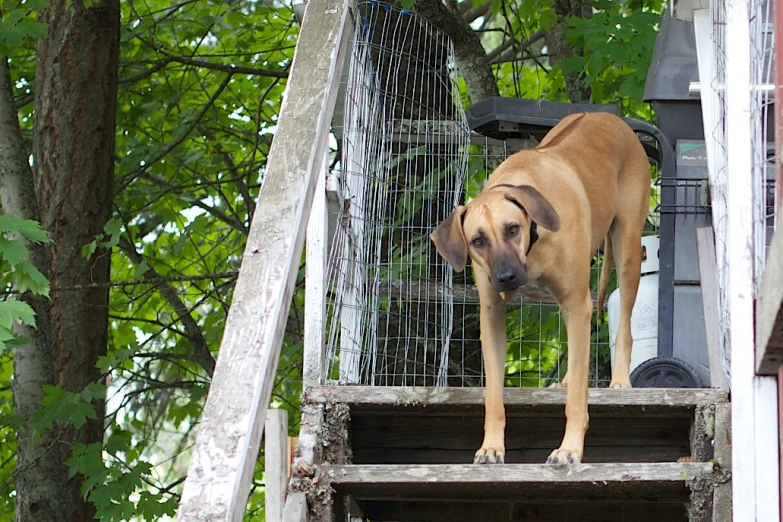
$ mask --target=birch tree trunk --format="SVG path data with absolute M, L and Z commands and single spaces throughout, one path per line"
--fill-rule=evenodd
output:
M 15 333 L 30 340 L 29 345 L 13 349 L 14 375 L 12 386 L 15 410 L 26 420 L 17 430 L 16 509 L 16 519 L 21 522 L 44 520 L 58 522 L 66 520 L 62 507 L 65 501 L 66 468 L 60 463 L 57 435 L 54 429 L 35 433 L 28 421 L 39 408 L 44 395 L 43 386 L 53 384 L 55 379 L 51 323 L 48 298 L 27 292 L 20 297 L 31 306 L 36 314 L 36 328 L 15 325 Z M 24 219 L 39 220 L 39 215 L 31 170 L 28 162 L 13 95 L 11 77 L 6 57 L 0 60 L 0 200 L 4 214 Z M 48 263 L 44 246 L 35 244 L 21 238 L 29 250 L 31 263 L 40 271 L 46 275 Z

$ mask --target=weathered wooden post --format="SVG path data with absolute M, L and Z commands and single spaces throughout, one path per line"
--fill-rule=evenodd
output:
M 283 509 L 285 503 L 288 478 L 288 416 L 286 410 L 280 409 L 271 409 L 267 411 L 265 426 L 265 508 L 266 522 L 281 522 Z
M 284 328 L 290 305 L 318 174 L 321 168 L 337 94 L 337 84 L 346 49 L 351 0 L 310 0 L 307 7 L 275 136 L 267 163 L 265 177 L 252 223 L 212 382 L 183 491 L 178 516 L 179 521 L 242 521 L 280 352 Z

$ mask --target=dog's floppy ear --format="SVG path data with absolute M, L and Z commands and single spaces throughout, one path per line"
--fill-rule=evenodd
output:
M 542 227 L 553 232 L 559 231 L 560 225 L 560 218 L 557 212 L 551 205 L 534 187 L 527 185 L 507 187 L 505 197 L 523 207 L 530 216 L 532 220 Z
M 454 270 L 458 273 L 464 270 L 468 258 L 467 246 L 462 229 L 462 223 L 465 212 L 468 209 L 462 204 L 432 232 L 430 237 L 439 253 L 451 264 Z

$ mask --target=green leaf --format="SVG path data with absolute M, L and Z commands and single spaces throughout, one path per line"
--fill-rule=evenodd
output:
M 90 259 L 95 252 L 98 246 L 98 242 L 94 240 L 83 247 L 81 252 L 82 256 L 86 259 Z
M 26 261 L 29 257 L 29 252 L 22 242 L 17 240 L 10 240 L 0 236 L 0 254 L 11 266 L 15 266 L 23 261 Z
M 97 419 L 97 417 L 94 406 L 89 403 L 81 401 L 75 401 L 71 406 L 63 411 L 63 420 L 70 423 L 79 430 L 85 423 L 87 419 Z
M 23 293 L 29 290 L 35 294 L 49 297 L 50 287 L 49 282 L 45 276 L 38 271 L 33 265 L 28 262 L 21 262 L 16 268 L 16 281 L 18 290 Z
M 111 432 L 106 442 L 105 451 L 113 455 L 122 452 L 126 452 L 131 447 L 132 441 L 132 435 L 130 431 L 115 427 Z
M 104 227 L 104 233 L 109 236 L 109 239 L 98 245 L 104 248 L 112 248 L 118 244 L 123 225 L 122 219 L 113 218 L 108 221 Z
M 107 388 L 105 384 L 97 382 L 93 382 L 88 384 L 84 390 L 81 395 L 84 401 L 89 402 L 95 400 L 103 400 L 106 396 Z
M 35 313 L 31 307 L 26 303 L 18 300 L 12 297 L 10 297 L 5 300 L 0 302 L 0 328 L 10 331 L 14 324 L 24 324 L 33 327 L 35 326 Z
M 146 273 L 150 270 L 150 267 L 145 258 L 137 267 L 134 273 L 134 279 L 138 279 L 140 278 Z

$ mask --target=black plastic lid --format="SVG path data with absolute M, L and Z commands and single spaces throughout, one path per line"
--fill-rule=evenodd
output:
M 467 121 L 471 130 L 492 138 L 500 139 L 519 138 L 532 135 L 540 139 L 545 134 L 563 118 L 571 114 L 587 112 L 606 112 L 618 115 L 618 108 L 614 105 L 582 104 L 524 99 L 497 97 L 491 97 L 476 103 L 466 110 Z

